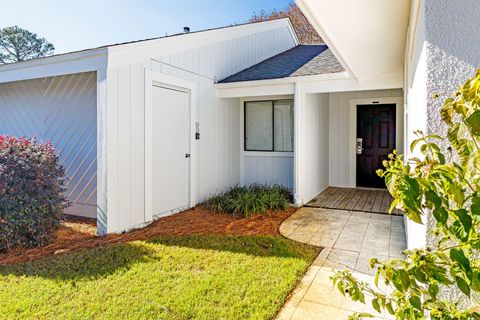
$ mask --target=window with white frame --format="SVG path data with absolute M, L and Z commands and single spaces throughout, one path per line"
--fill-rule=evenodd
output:
M 257 101 L 245 102 L 244 111 L 245 116 L 244 137 L 245 141 L 244 146 L 245 151 L 259 151 L 282 152 L 292 152 L 294 144 L 294 111 L 293 100 L 270 100 L 268 101 Z

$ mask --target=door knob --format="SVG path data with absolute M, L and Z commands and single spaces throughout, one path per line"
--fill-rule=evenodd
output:
M 188 153 L 186 153 L 185 156 L 185 158 L 189 158 L 192 156 Z
M 357 138 L 356 141 L 356 152 L 359 156 L 360 155 L 362 154 L 364 149 L 363 146 L 363 139 L 361 138 Z

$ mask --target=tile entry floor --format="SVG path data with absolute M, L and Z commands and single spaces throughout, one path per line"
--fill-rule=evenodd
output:
M 301 242 L 323 247 L 325 247 L 308 270 L 277 317 L 282 320 L 337 319 L 347 319 L 349 314 L 356 312 L 368 312 L 374 315 L 379 319 L 394 319 L 387 313 L 378 314 L 371 306 L 353 302 L 349 299 L 342 296 L 340 292 L 333 286 L 329 278 L 336 270 L 350 269 L 357 278 L 373 284 L 374 272 L 369 269 L 369 259 L 375 257 L 381 260 L 387 260 L 393 258 L 401 258 L 402 252 L 405 248 L 405 232 L 402 217 L 362 212 L 303 207 L 281 225 L 280 232 L 288 238 Z

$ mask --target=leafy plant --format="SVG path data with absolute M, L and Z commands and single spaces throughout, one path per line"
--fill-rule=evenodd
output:
M 206 206 L 215 211 L 215 212 L 228 213 L 238 216 L 248 217 L 257 214 L 265 213 L 268 210 L 285 210 L 288 208 L 291 197 L 290 191 L 284 187 L 279 185 L 262 185 L 240 186 L 237 185 L 233 187 L 225 193 L 219 194 L 212 197 L 206 201 Z
M 394 199 L 391 208 L 397 207 L 404 211 L 408 218 L 418 223 L 422 223 L 424 217 L 431 217 L 434 228 L 433 233 L 438 241 L 434 246 L 404 252 L 406 258 L 383 262 L 374 259 L 370 260 L 372 268 L 376 268 L 375 284 L 377 288 L 373 288 L 366 283 L 355 279 L 349 271 L 337 272 L 333 278 L 334 283 L 342 293 L 349 295 L 352 300 L 364 302 L 366 294 L 372 295 L 372 306 L 378 311 L 385 309 L 398 319 L 480 319 L 479 305 L 473 302 L 472 294 L 480 292 L 480 261 L 478 257 L 480 244 L 480 69 L 476 76 L 469 80 L 456 92 L 455 96 L 446 100 L 441 110 L 442 119 L 448 127 L 447 139 L 434 135 L 427 135 L 417 130 L 418 139 L 412 143 L 411 149 L 420 148 L 423 157 L 404 161 L 403 157 L 394 152 L 384 164 L 386 169 L 378 174 L 385 179 L 387 187 Z M 464 307 L 456 301 L 450 301 L 441 296 L 445 288 L 460 290 L 470 306 Z M 391 293 L 386 294 L 378 290 L 379 281 L 392 288 Z M 449 145 L 448 150 L 444 153 L 437 142 L 444 141 Z M 371 317 L 367 314 L 355 314 L 350 319 Z
M 58 160 L 58 155 L 50 143 L 44 144 L 38 143 L 33 139 L 19 139 L 0 135 L 0 253 L 16 246 L 29 247 L 41 246 L 49 243 L 60 223 L 60 218 L 67 204 L 64 194 L 64 171 Z

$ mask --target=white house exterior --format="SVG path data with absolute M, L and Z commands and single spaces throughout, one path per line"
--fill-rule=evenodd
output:
M 480 2 L 468 0 L 449 1 L 445 0 L 370 0 L 364 1 L 346 0 L 333 2 L 324 0 L 296 0 L 296 2 L 333 51 L 338 51 L 338 55 L 359 79 L 365 79 L 391 67 L 397 66 L 403 75 L 404 100 L 405 104 L 404 145 L 409 145 L 414 138 L 413 132 L 418 129 L 428 133 L 444 134 L 445 130 L 438 112 L 444 99 L 452 95 L 459 85 L 475 74 L 475 69 L 480 66 L 480 24 L 478 24 L 478 15 L 480 11 Z M 434 240 L 431 232 L 427 232 L 429 220 L 422 226 L 406 220 L 407 248 L 421 247 Z M 408 147 L 404 151 L 407 157 L 420 156 L 410 152 Z M 368 52 L 369 58 L 358 54 L 358 52 Z M 433 99 L 434 94 L 440 95 L 441 99 Z
M 385 156 L 376 154 L 374 164 L 367 163 L 367 155 L 361 152 L 367 145 L 366 137 L 359 146 L 358 133 L 368 129 L 368 121 L 362 122 L 364 114 L 379 112 L 372 128 L 389 134 L 375 136 L 380 142 L 407 154 L 412 130 L 438 131 L 440 121 L 433 115 L 439 104 L 429 98 L 434 91 L 448 94 L 479 65 L 478 38 L 466 44 L 455 37 L 457 32 L 479 38 L 480 32 L 473 16 L 480 8 L 475 1 L 461 0 L 453 6 L 448 0 L 343 0 L 334 2 L 325 0 L 295 0 L 325 42 L 325 46 L 300 46 L 289 21 L 285 19 L 230 27 L 110 46 L 19 63 L 0 67 L 0 128 L 0 134 L 37 136 L 41 139 L 50 139 L 59 150 L 69 178 L 68 195 L 73 204 L 68 213 L 98 218 L 98 233 L 120 232 L 147 224 L 154 219 L 194 206 L 208 197 L 235 184 L 278 183 L 292 188 L 296 204 L 302 206 L 330 186 L 341 187 L 370 186 L 366 171 Z M 407 227 L 409 248 L 425 243 L 425 230 L 409 223 Z M 459 15 L 472 14 L 471 22 L 460 26 Z M 447 28 L 442 20 L 446 17 L 450 24 Z
M 99 48 L 7 65 L 0 66 L 0 129 L 0 133 L 18 136 L 36 136 L 41 140 L 50 140 L 58 148 L 69 179 L 67 195 L 73 204 L 66 213 L 97 218 L 98 233 L 119 232 L 147 224 L 155 218 L 194 206 L 209 196 L 240 182 L 240 98 L 225 99 L 217 97 L 214 86 L 217 81 L 299 44 L 289 21 L 285 20 L 242 25 Z M 167 135 L 174 143 L 151 138 L 159 134 Z M 159 98 L 174 104 L 171 108 L 164 107 Z M 180 92 L 183 97 L 171 96 L 169 92 Z M 163 111 L 159 114 L 157 104 L 162 104 Z M 176 112 L 180 102 L 183 114 Z M 168 148 L 159 153 L 158 146 Z M 188 180 L 177 183 L 183 177 Z M 194 135 L 199 132 L 199 141 Z M 167 164 L 168 170 L 161 171 Z M 162 92 L 158 88 L 169 89 Z

